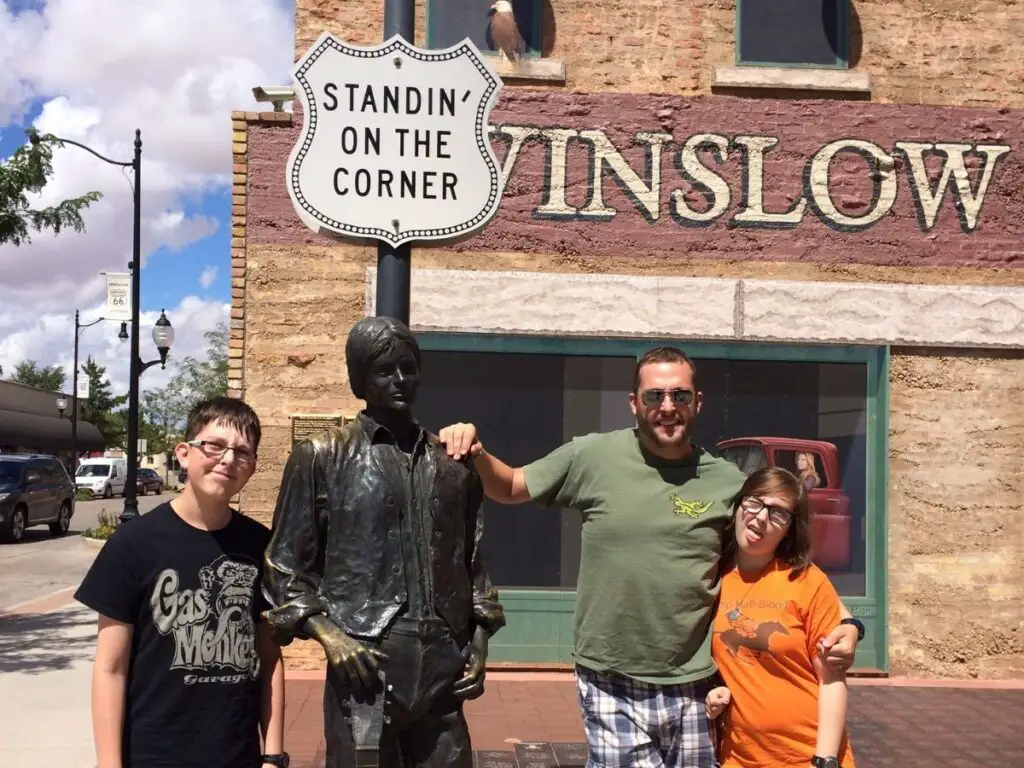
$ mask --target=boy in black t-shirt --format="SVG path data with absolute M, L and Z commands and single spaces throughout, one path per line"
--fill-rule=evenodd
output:
M 260 435 L 259 419 L 249 406 L 234 398 L 217 397 L 197 405 L 188 416 L 185 439 L 174 451 L 189 477 L 180 496 L 125 524 L 104 545 L 74 597 L 100 615 L 92 688 L 93 727 L 99 768 L 253 768 L 289 765 L 283 747 L 284 673 L 280 653 L 259 613 L 266 608 L 260 590 L 261 561 L 271 533 L 264 525 L 230 508 L 230 499 L 241 490 L 254 471 Z

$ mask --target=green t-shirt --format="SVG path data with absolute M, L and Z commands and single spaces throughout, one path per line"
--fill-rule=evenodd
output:
M 524 468 L 527 489 L 536 503 L 573 508 L 582 512 L 582 548 L 577 593 L 574 661 L 599 672 L 612 671 L 643 681 L 664 684 L 696 681 L 716 672 L 711 655 L 711 628 L 719 584 L 719 562 L 723 532 L 730 515 L 729 503 L 746 478 L 734 464 L 697 449 L 684 461 L 663 460 L 644 450 L 633 428 L 579 437 Z

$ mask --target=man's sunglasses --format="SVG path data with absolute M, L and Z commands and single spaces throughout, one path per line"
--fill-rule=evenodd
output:
M 659 406 L 667 395 L 671 397 L 671 402 L 675 405 L 689 406 L 693 401 L 695 396 L 693 391 L 686 389 L 673 389 L 669 390 L 661 389 L 649 389 L 641 392 L 640 395 L 641 402 L 648 407 Z

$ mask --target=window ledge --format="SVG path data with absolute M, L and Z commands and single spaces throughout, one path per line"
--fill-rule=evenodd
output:
M 483 53 L 483 57 L 491 64 L 495 73 L 505 82 L 528 81 L 542 81 L 565 84 L 565 64 L 561 60 L 546 58 L 523 58 L 516 64 L 500 54 Z
M 713 73 L 712 87 L 747 88 L 775 88 L 870 93 L 870 78 L 867 72 L 842 69 L 824 69 L 752 66 L 715 66 Z

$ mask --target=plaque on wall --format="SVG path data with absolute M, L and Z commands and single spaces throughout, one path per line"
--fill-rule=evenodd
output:
M 343 426 L 352 420 L 340 414 L 294 414 L 290 416 L 292 431 L 291 443 L 292 447 L 302 440 L 332 428 Z

